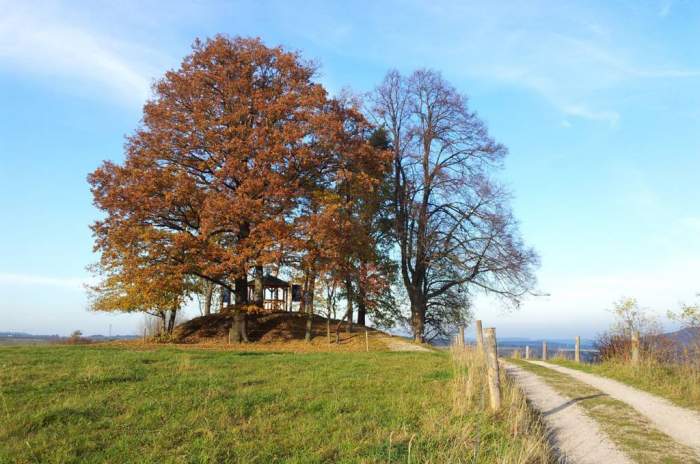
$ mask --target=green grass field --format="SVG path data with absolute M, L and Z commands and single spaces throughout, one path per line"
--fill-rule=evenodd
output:
M 501 456 L 520 452 L 507 421 L 477 410 L 457 415 L 453 407 L 455 370 L 448 353 L 256 353 L 196 350 L 165 347 L 149 350 L 101 346 L 0 347 L 0 462 L 66 463 L 71 462 L 248 462 L 494 462 Z

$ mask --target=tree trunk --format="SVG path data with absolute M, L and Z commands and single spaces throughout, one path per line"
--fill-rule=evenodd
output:
M 158 334 L 160 336 L 161 336 L 165 333 L 167 328 L 166 323 L 166 312 L 164 311 L 158 311 L 158 316 L 160 319 Z
M 167 328 L 167 331 L 168 335 L 171 335 L 174 329 L 177 311 L 177 309 L 172 309 L 170 312 Z
M 246 343 L 250 342 L 247 336 L 247 315 L 246 313 L 239 310 L 240 326 L 240 336 L 241 340 L 245 343 Z
M 240 314 L 240 310 L 234 307 L 233 315 L 233 319 L 232 326 L 230 330 L 230 340 L 234 343 L 241 343 L 241 333 Z
M 346 295 L 347 303 L 347 307 L 346 316 L 348 320 L 348 332 L 352 332 L 353 328 L 352 326 L 353 322 L 353 293 L 352 282 L 348 277 L 345 281 Z
M 339 322 L 336 327 L 336 344 L 339 344 L 340 340 L 340 335 L 339 335 L 342 324 L 349 315 L 350 314 L 346 311 L 345 315 L 343 317 Z
M 311 342 L 312 338 L 313 320 L 313 314 L 312 312 L 308 312 L 307 317 L 305 333 L 305 341 L 307 342 Z
M 264 306 L 264 296 L 263 273 L 263 267 L 260 265 L 256 265 L 254 269 L 254 284 L 253 303 L 257 306 L 261 308 Z
M 248 304 L 248 293 L 247 270 L 243 268 L 241 274 L 235 280 L 235 304 L 239 306 Z M 238 238 L 241 241 L 248 238 L 250 231 L 250 223 L 244 222 L 240 227 Z
M 357 324 L 364 326 L 366 325 L 366 309 L 365 292 L 363 287 L 358 288 L 357 303 Z
M 313 303 L 315 287 L 315 272 L 311 270 L 308 280 L 308 285 L 307 291 L 305 297 L 307 316 L 305 339 L 308 342 L 310 342 L 312 338 L 312 331 L 313 317 L 314 307 Z
M 246 323 L 245 318 L 245 314 L 241 311 L 241 307 L 247 305 L 248 303 L 247 279 L 245 273 L 243 277 L 237 278 L 235 282 L 236 301 L 234 307 L 234 336 L 233 338 L 235 342 L 248 341 Z
M 204 306 L 203 311 L 205 316 L 211 315 L 211 311 L 213 296 L 214 285 L 210 282 L 205 282 L 205 291 Z
M 308 274 L 304 271 L 303 278 L 303 279 L 301 287 L 301 296 L 299 304 L 299 312 L 303 314 L 304 313 L 306 312 L 306 299 L 308 283 Z
M 326 326 L 327 338 L 328 344 L 331 344 L 331 320 L 332 314 L 334 317 L 335 310 L 334 297 L 336 289 L 336 285 L 334 281 L 333 284 L 327 283 L 327 302 L 326 313 L 327 317 Z
M 235 279 L 235 305 L 240 306 L 248 304 L 247 278 L 244 274 L 243 276 Z
M 412 316 L 412 323 L 414 334 L 414 341 L 420 343 L 425 343 L 425 325 L 426 303 L 423 298 L 419 298 L 415 305 Z

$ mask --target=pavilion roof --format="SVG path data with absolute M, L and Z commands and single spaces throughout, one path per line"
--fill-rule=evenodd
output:
M 289 282 L 285 281 L 274 276 L 268 274 L 263 276 L 263 287 L 268 288 L 276 288 L 289 287 Z M 248 282 L 248 286 L 254 286 L 255 282 L 252 280 Z

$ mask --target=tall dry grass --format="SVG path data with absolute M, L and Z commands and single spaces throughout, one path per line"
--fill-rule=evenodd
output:
M 465 435 L 471 436 L 475 445 L 472 451 L 471 462 L 496 462 L 505 464 L 546 463 L 555 462 L 554 454 L 549 444 L 544 426 L 539 416 L 527 404 L 523 394 L 501 368 L 502 409 L 494 414 L 490 411 L 485 359 L 474 347 L 453 347 L 451 351 L 454 373 L 452 386 L 453 390 L 453 410 L 457 417 L 470 415 L 477 411 L 489 419 L 486 424 L 476 424 L 476 429 L 465 428 Z M 485 440 L 485 435 L 494 433 L 494 427 L 503 435 L 501 441 Z

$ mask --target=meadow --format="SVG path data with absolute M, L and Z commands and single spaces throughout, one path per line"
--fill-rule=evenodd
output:
M 506 408 L 495 416 L 485 410 L 481 378 L 469 364 L 456 362 L 447 352 L 291 353 L 208 350 L 171 347 L 140 348 L 99 345 L 95 346 L 52 346 L 4 347 L 0 349 L 0 462 L 68 463 L 73 462 L 306 462 L 546 462 L 549 453 L 543 445 L 537 420 L 530 415 L 519 392 L 505 384 Z

